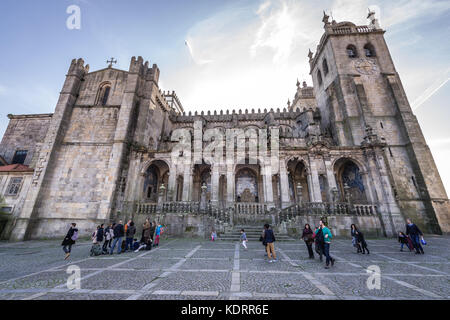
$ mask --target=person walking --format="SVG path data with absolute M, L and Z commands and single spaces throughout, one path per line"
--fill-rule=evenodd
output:
M 274 247 L 274 243 L 276 240 L 272 229 L 271 229 L 269 224 L 265 224 L 264 227 L 264 232 L 263 241 L 266 245 L 266 249 L 268 258 L 268 262 L 270 263 L 278 261 L 276 255 L 275 249 Z M 272 258 L 273 255 L 273 260 Z
M 362 251 L 360 244 L 358 243 L 357 236 L 358 231 L 356 226 L 357 225 L 353 224 L 351 226 L 351 231 L 352 243 L 353 247 L 356 247 L 357 249 L 357 253 L 361 253 Z
M 406 231 L 406 235 L 408 235 L 411 239 L 414 247 L 416 251 L 415 253 L 418 254 L 424 254 L 424 251 L 422 247 L 420 242 L 420 238 L 424 239 L 423 238 L 423 234 L 417 225 L 413 224 L 411 219 L 407 219 Z
M 62 242 L 63 250 L 66 254 L 64 260 L 68 259 L 71 253 L 71 249 L 72 247 L 75 243 L 78 238 L 78 230 L 76 227 L 76 223 L 72 223 L 65 237 Z
M 118 245 L 117 253 L 120 254 L 121 254 L 122 246 L 122 240 L 124 236 L 124 228 L 123 223 L 122 221 L 118 221 L 120 222 L 114 226 L 114 236 L 112 246 L 110 251 L 110 255 L 112 255 L 114 251 L 116 244 Z
M 217 238 L 217 234 L 215 230 L 213 229 L 211 232 L 211 241 L 215 241 Z
M 155 236 L 154 247 L 159 246 L 160 237 L 163 231 L 163 229 L 162 225 L 158 224 L 155 231 Z
M 321 219 L 319 223 L 319 228 L 316 232 L 316 238 L 319 231 L 320 230 L 321 230 L 323 234 L 324 242 L 323 248 L 324 250 L 324 254 L 326 258 L 326 264 L 325 268 L 329 270 L 329 266 L 330 262 L 333 267 L 335 263 L 335 259 L 331 257 L 329 252 L 330 250 L 331 241 L 332 237 L 332 234 L 328 227 L 326 227 L 324 223 Z
M 136 232 L 136 228 L 134 222 L 130 220 L 126 233 L 126 244 L 124 252 L 128 252 L 128 248 L 130 248 L 130 250 L 133 250 L 133 240 Z
M 324 249 L 324 236 L 322 228 L 320 226 L 315 229 L 315 236 L 314 240 L 315 244 L 315 250 L 319 257 L 321 263 L 323 261 Z
M 246 251 L 248 249 L 247 246 L 247 237 L 244 229 L 241 229 L 241 235 L 240 237 L 242 245 Z
M 309 224 L 305 224 L 302 235 L 301 239 L 305 242 L 309 255 L 309 259 L 314 259 L 314 255 L 312 247 L 312 245 L 314 242 L 314 234 Z
M 363 234 L 360 230 L 357 230 L 357 242 L 360 247 L 362 250 L 362 254 L 365 254 L 366 250 L 368 255 L 369 254 L 370 254 L 368 247 Z

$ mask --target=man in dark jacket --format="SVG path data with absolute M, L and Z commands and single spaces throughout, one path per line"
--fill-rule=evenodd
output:
M 129 225 L 126 232 L 126 246 L 124 252 L 126 252 L 130 246 L 130 250 L 133 250 L 133 240 L 136 232 L 136 228 L 133 221 L 130 221 Z
M 276 257 L 276 253 L 274 247 L 275 237 L 273 231 L 267 223 L 264 227 L 264 232 L 263 241 L 266 245 L 267 255 L 270 263 L 278 261 Z M 273 255 L 273 260 L 272 258 Z
M 420 242 L 420 238 L 423 237 L 423 234 L 419 228 L 413 223 L 412 223 L 411 219 L 407 219 L 406 232 L 406 236 L 407 234 L 410 238 L 416 251 L 416 254 L 424 254 L 424 251 L 422 247 Z
M 78 230 L 76 227 L 76 223 L 72 223 L 70 228 L 67 233 L 61 245 L 63 246 L 63 251 L 66 253 L 65 260 L 68 259 L 71 253 L 71 248 L 73 244 L 74 244 L 78 237 Z
M 113 243 L 110 252 L 111 256 L 117 243 L 118 244 L 118 248 L 117 253 L 120 254 L 121 252 L 122 240 L 124 236 L 124 229 L 123 222 L 121 221 L 119 221 L 119 223 L 115 225 L 114 230 L 114 238 Z
M 102 243 L 104 238 L 104 224 L 101 224 L 99 229 L 97 230 L 96 239 L 97 243 Z

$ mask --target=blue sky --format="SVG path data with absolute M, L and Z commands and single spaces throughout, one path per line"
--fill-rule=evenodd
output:
M 447 190 L 450 191 L 450 131 L 449 127 L 450 71 L 450 1 L 438 0 L 396 0 L 307 0 L 169 0 L 163 1 L 141 0 L 41 0 L 0 0 L 0 32 L 2 46 L 0 52 L 0 137 L 8 124 L 7 114 L 48 113 L 53 111 L 71 59 L 81 57 L 95 70 L 105 67 L 107 59 L 112 56 L 118 60 L 117 68 L 127 69 L 132 56 L 142 56 L 151 63 L 157 63 L 161 70 L 160 87 L 164 90 L 175 90 L 186 110 L 273 108 L 283 108 L 294 95 L 296 79 L 310 82 L 307 54 L 309 47 L 314 51 L 323 31 L 322 9 L 339 21 L 346 20 L 365 25 L 368 6 L 377 12 L 382 27 L 387 30 L 385 37 L 409 99 L 432 151 Z M 66 28 L 67 7 L 74 4 L 81 8 L 81 30 L 70 30 Z M 186 39 L 189 43 L 191 52 L 185 44 Z

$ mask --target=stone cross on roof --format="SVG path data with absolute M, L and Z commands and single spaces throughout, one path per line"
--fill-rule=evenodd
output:
M 111 68 L 113 64 L 116 64 L 117 62 L 118 61 L 113 59 L 115 58 L 111 57 L 111 60 L 107 60 L 107 64 L 108 62 L 109 64 L 108 68 Z

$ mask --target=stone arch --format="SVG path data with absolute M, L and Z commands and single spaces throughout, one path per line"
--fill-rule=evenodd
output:
M 341 201 L 346 201 L 345 188 L 346 184 L 348 187 L 348 191 L 352 202 L 357 203 L 367 203 L 368 196 L 367 195 L 367 185 L 364 180 L 364 168 L 358 160 L 357 162 L 354 158 L 348 157 L 343 157 L 336 160 L 333 164 L 334 172 L 336 179 L 337 186 L 339 195 Z
M 262 197 L 260 196 L 263 194 L 260 171 L 261 167 L 257 165 L 238 164 L 235 169 L 235 202 L 260 202 Z
M 170 168 L 165 161 L 159 160 L 152 160 L 146 165 L 142 175 L 143 179 L 143 198 L 147 201 L 153 202 L 157 202 L 162 185 L 164 184 L 167 189 Z M 162 195 L 164 200 L 166 197 L 165 193 Z
M 144 175 L 150 165 L 154 162 L 159 161 L 164 162 L 167 167 L 170 170 L 171 167 L 169 161 L 163 158 L 154 158 L 156 159 L 151 159 L 146 161 L 142 166 L 141 173 L 141 175 Z
M 376 52 L 374 47 L 369 41 L 368 43 L 364 45 L 363 50 L 364 48 L 364 53 L 366 57 L 376 57 Z
M 348 57 L 351 58 L 356 58 L 358 57 L 358 53 L 356 48 L 353 44 L 349 44 L 346 48 L 346 52 Z
M 95 105 L 99 105 L 104 106 L 107 104 L 110 94 L 111 90 L 111 82 L 107 81 L 106 82 L 102 82 L 99 86 L 99 88 L 97 92 L 96 100 L 95 101 Z
M 300 198 L 303 202 L 307 202 L 311 201 L 310 192 L 310 185 L 309 172 L 305 160 L 295 156 L 289 158 L 286 165 L 286 168 L 288 172 L 289 194 L 289 198 L 291 202 L 299 202 Z M 302 188 L 301 191 L 301 196 L 299 193 L 300 191 L 298 187 L 299 183 Z

